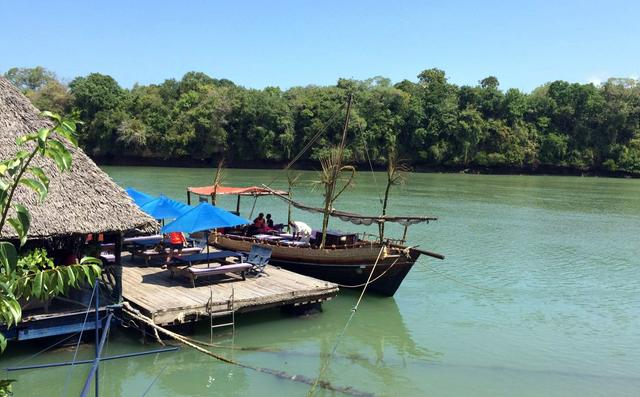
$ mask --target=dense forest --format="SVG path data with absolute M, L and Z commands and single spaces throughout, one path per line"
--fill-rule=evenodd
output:
M 209 164 L 222 157 L 231 164 L 257 165 L 281 164 L 290 160 L 318 133 L 320 138 L 300 159 L 308 164 L 317 161 L 339 138 L 345 114 L 345 101 L 348 93 L 353 93 L 354 99 L 349 134 L 348 154 L 353 162 L 382 164 L 391 149 L 397 148 L 401 157 L 414 166 L 446 169 L 525 170 L 622 171 L 640 173 L 640 81 L 631 79 L 612 79 L 601 85 L 570 83 L 563 81 L 550 82 L 528 93 L 516 89 L 500 90 L 498 78 L 491 76 L 483 79 L 475 86 L 450 84 L 443 70 L 429 69 L 418 74 L 417 81 L 403 81 L 393 84 L 389 79 L 377 77 L 363 81 L 340 79 L 335 86 L 316 86 L 294 87 L 284 91 L 274 86 L 260 90 L 241 87 L 226 79 L 216 79 L 199 72 L 188 72 L 181 80 L 169 79 L 159 84 L 137 85 L 125 90 L 110 76 L 93 73 L 64 84 L 52 73 L 41 67 L 27 69 L 13 68 L 4 75 L 23 91 L 38 108 L 77 115 L 84 123 L 81 128 L 81 145 L 89 154 L 102 161 L 135 160 L 141 163 L 150 162 Z

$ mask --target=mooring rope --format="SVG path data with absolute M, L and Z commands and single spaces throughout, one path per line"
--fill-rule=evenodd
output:
M 373 283 L 382 277 L 390 270 L 394 267 L 395 264 L 399 261 L 400 257 L 398 257 L 392 264 L 379 275 L 374 279 L 370 281 L 356 285 L 347 285 L 336 283 L 334 283 L 340 287 L 347 288 L 359 288 L 365 286 L 365 285 Z
M 333 386 L 330 382 L 319 382 L 300 375 L 292 375 L 285 372 L 262 367 L 258 367 L 236 361 L 212 352 L 201 347 L 179 334 L 173 332 L 155 324 L 150 318 L 144 316 L 136 309 L 131 306 L 128 302 L 124 302 L 122 306 L 124 313 L 140 321 L 166 335 L 198 351 L 225 363 L 256 371 L 262 373 L 270 374 L 282 379 L 289 379 L 289 380 L 315 386 L 318 385 L 323 388 L 332 391 L 339 392 L 359 397 L 370 397 L 374 394 L 359 391 L 348 387 Z
M 356 313 L 373 274 L 382 254 L 386 246 L 382 245 L 377 258 L 367 280 L 355 305 L 351 310 L 351 313 L 341 332 L 335 342 L 331 352 L 323 364 L 319 372 L 319 373 L 307 395 L 309 397 L 313 396 L 318 385 L 321 384 L 320 380 L 327 369 L 337 349 L 340 342 Z
M 437 271 L 430 266 L 427 266 L 427 270 L 432 271 L 432 272 L 450 280 L 461 285 L 465 286 L 470 287 L 484 291 L 495 293 L 498 293 L 499 291 L 490 288 L 479 286 L 462 281 L 458 279 L 443 272 Z

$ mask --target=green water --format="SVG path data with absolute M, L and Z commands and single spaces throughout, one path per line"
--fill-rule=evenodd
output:
M 640 181 L 600 178 L 418 174 L 411 176 L 409 184 L 393 195 L 390 213 L 437 215 L 441 221 L 410 228 L 409 243 L 447 255 L 445 262 L 422 257 L 393 298 L 366 297 L 339 346 L 324 378 L 334 384 L 386 396 L 635 396 L 640 394 Z M 103 395 L 141 396 L 149 388 L 147 396 L 201 395 L 262 396 L 306 395 L 309 386 L 227 365 L 187 349 L 178 352 L 103 363 L 101 377 Z M 276 311 L 240 315 L 235 339 L 238 346 L 270 348 L 268 352 L 234 352 L 235 360 L 314 378 L 347 319 L 357 296 L 343 291 L 336 299 L 325 304 L 323 313 L 305 317 L 291 317 Z M 185 187 L 210 184 L 211 170 L 114 167 L 104 167 L 119 184 L 186 200 Z M 15 374 L 17 395 L 77 395 L 89 367 L 57 368 Z M 362 172 L 355 187 L 339 200 L 340 209 L 373 214 L 380 211 L 375 178 Z M 29 360 L 29 356 L 44 346 L 20 346 L 2 357 L 2 366 L 72 359 L 73 350 L 59 350 Z M 226 185 L 246 185 L 270 182 L 279 171 L 227 170 Z M 154 348 L 155 345 L 140 346 L 138 333 L 120 331 L 110 339 L 107 354 Z M 295 192 L 297 200 L 319 205 L 321 198 L 308 187 L 316 174 L 307 171 Z M 258 199 L 255 211 L 271 212 L 277 222 L 286 220 L 286 207 L 275 198 Z M 318 225 L 319 217 L 294 210 L 294 218 Z M 79 356 L 91 358 L 93 345 L 82 346 Z M 243 199 L 243 215 L 248 216 L 254 200 Z M 205 324 L 198 329 L 197 336 L 205 340 L 210 337 Z M 224 198 L 220 205 L 234 209 L 236 200 Z M 335 228 L 361 230 L 335 220 Z M 391 226 L 390 234 L 401 234 L 401 230 Z M 285 187 L 282 178 L 271 186 Z M 222 340 L 230 336 L 224 332 L 216 337 Z M 321 391 L 317 395 L 340 395 Z

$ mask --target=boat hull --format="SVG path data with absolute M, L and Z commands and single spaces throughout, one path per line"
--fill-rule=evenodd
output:
M 334 247 L 323 249 L 307 247 L 293 247 L 244 237 L 217 235 L 212 237 L 212 243 L 217 247 L 223 249 L 248 252 L 253 244 L 268 247 L 272 250 L 270 265 L 278 266 L 305 275 L 336 283 L 343 288 L 362 289 L 371 275 L 367 291 L 387 296 L 393 296 L 421 253 L 409 248 L 399 247 L 384 247 L 378 243 L 363 243 L 354 247 Z

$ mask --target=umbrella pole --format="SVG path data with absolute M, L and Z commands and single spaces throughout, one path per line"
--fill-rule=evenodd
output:
M 205 233 L 205 240 L 207 256 L 206 258 L 207 262 L 207 267 L 210 267 L 209 260 L 209 233 L 208 229 Z

